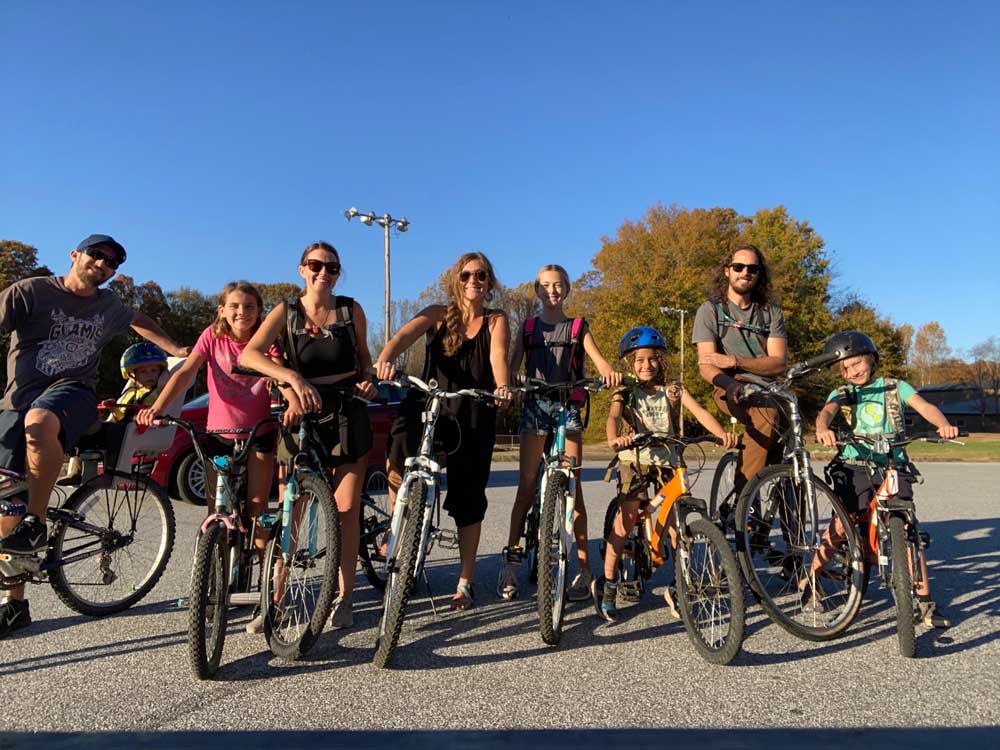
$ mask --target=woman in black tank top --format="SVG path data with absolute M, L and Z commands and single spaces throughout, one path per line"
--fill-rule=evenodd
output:
M 360 305 L 349 297 L 337 296 L 334 291 L 341 269 L 339 254 L 334 247 L 322 241 L 308 246 L 300 259 L 299 272 L 306 286 L 303 295 L 274 307 L 246 346 L 239 363 L 291 386 L 280 390 L 287 402 L 278 454 L 282 471 L 279 496 L 283 494 L 288 460 L 298 452 L 296 428 L 304 412 L 337 413 L 339 418 L 320 430 L 327 467 L 333 470 L 333 485 L 341 532 L 341 554 L 338 595 L 331 620 L 333 627 L 349 627 L 353 624 L 352 599 L 360 536 L 360 497 L 371 439 L 371 428 L 366 404 L 323 386 L 355 384 L 358 396 L 370 400 L 377 397 L 377 390 L 366 374 L 371 368 L 371 357 L 367 345 L 366 317 Z M 266 353 L 278 341 L 285 359 L 280 363 L 272 360 Z
M 506 394 L 509 385 L 507 358 L 509 327 L 505 312 L 486 308 L 487 298 L 497 284 L 492 265 L 482 253 L 467 253 L 459 258 L 450 273 L 449 305 L 430 305 L 401 328 L 382 351 L 375 366 L 379 378 L 390 379 L 395 375 L 394 360 L 424 335 L 429 337 L 423 379 L 435 378 L 444 389 L 480 388 Z M 468 398 L 447 404 L 448 413 L 455 418 L 438 421 L 437 436 L 452 450 L 447 460 L 448 492 L 443 506 L 454 519 L 458 529 L 461 566 L 457 590 L 451 606 L 454 610 L 472 607 L 474 568 L 482 524 L 487 505 L 486 490 L 495 439 L 495 406 Z M 390 494 L 393 499 L 401 483 L 405 459 L 417 452 L 421 431 L 421 402 L 414 391 L 406 400 L 390 433 L 389 465 Z

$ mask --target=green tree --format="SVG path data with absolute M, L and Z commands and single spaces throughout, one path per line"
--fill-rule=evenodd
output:
M 38 264 L 38 249 L 32 246 L 15 240 L 0 240 L 0 289 L 5 288 L 16 281 L 26 278 L 37 276 L 49 276 L 53 274 L 46 266 Z
M 277 283 L 253 283 L 261 294 L 264 304 L 264 316 L 278 304 L 292 298 L 296 298 L 301 295 L 302 289 L 299 285 L 283 282 Z

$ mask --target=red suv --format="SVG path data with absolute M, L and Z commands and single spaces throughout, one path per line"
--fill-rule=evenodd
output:
M 158 457 L 151 478 L 167 490 L 171 496 L 198 505 L 206 505 L 204 468 L 198 460 L 191 443 L 191 438 L 185 431 L 177 429 L 172 446 Z M 404 392 L 393 386 L 381 384 L 379 388 L 379 399 L 369 405 L 373 436 L 373 445 L 369 455 L 369 465 L 384 466 L 388 433 L 403 396 Z M 180 416 L 198 429 L 204 429 L 207 423 L 208 395 L 205 394 L 185 403 Z

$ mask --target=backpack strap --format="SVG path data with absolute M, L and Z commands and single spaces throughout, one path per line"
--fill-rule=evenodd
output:
M 581 334 L 585 323 L 584 318 L 574 318 L 571 330 L 571 344 L 573 348 L 571 356 L 571 363 L 574 375 L 579 379 L 583 377 L 584 369 L 584 351 Z
M 532 316 L 525 319 L 523 326 L 523 331 L 522 335 L 525 352 L 529 349 L 535 348 L 535 331 L 538 319 L 538 316 Z
M 305 332 L 303 325 L 303 316 L 299 306 L 299 299 L 295 297 L 286 300 L 286 324 L 282 348 L 286 360 L 294 371 L 299 371 L 299 361 L 294 343 L 295 336 Z
M 884 395 L 886 411 L 888 417 L 889 427 L 892 434 L 902 434 L 905 430 L 905 424 L 902 405 L 899 395 L 898 384 L 898 380 L 894 378 L 884 378 Z
M 754 357 L 764 357 L 765 353 L 756 337 L 761 336 L 766 338 L 770 332 L 771 314 L 770 305 L 753 303 L 749 323 L 743 323 L 735 319 L 728 310 L 728 300 L 725 307 L 720 300 L 713 296 L 709 299 L 714 305 L 716 316 L 716 345 L 719 350 L 723 350 L 722 339 L 727 327 L 735 328 Z M 761 318 L 762 326 L 754 323 L 755 316 Z

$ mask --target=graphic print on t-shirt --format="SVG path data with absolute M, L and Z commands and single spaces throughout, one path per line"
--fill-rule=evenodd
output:
M 88 360 L 97 355 L 98 345 L 104 331 L 104 316 L 99 313 L 87 318 L 75 318 L 58 309 L 53 309 L 51 315 L 52 323 L 49 330 L 48 340 L 41 345 L 36 360 L 36 369 L 45 376 L 51 377 L 67 371 L 86 366 Z
M 885 409 L 882 403 L 871 401 L 867 401 L 858 405 L 856 418 L 858 423 L 857 429 L 866 434 L 882 432 L 885 419 Z

